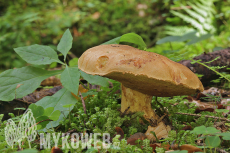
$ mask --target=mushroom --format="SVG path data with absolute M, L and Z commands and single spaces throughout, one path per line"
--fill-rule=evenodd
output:
M 122 95 L 121 106 L 121 111 L 134 112 L 140 111 L 144 112 L 145 118 L 150 119 L 152 118 L 157 120 L 159 118 L 152 109 L 151 104 L 152 96 L 168 97 L 182 95 L 188 95 L 203 91 L 203 85 L 195 74 L 190 70 L 186 67 L 167 58 L 161 55 L 154 53 L 140 50 L 127 45 L 121 45 L 113 44 L 111 45 L 102 45 L 91 48 L 84 52 L 81 56 L 78 61 L 78 66 L 80 70 L 86 73 L 93 75 L 98 75 L 110 78 L 121 82 Z

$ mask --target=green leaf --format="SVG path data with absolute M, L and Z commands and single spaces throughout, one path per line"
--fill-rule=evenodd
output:
M 199 37 L 196 37 L 187 43 L 185 44 L 188 45 L 195 44 L 196 43 L 209 38 L 213 35 L 211 34 L 206 34 Z
M 211 127 L 207 127 L 207 128 L 204 134 L 213 134 L 221 132 L 222 131 L 215 129 L 217 128 Z
M 142 38 L 142 37 L 137 34 L 133 33 L 129 33 L 122 35 L 120 39 L 120 42 L 125 42 L 132 43 L 138 45 L 139 49 L 144 50 L 145 50 L 147 46 L 146 45 Z
M 14 110 L 26 110 L 26 108 L 14 108 Z
M 36 123 L 39 123 L 39 124 L 37 124 L 37 128 L 39 130 L 46 127 L 47 124 L 51 121 L 50 121 L 48 116 L 40 116 L 38 118 L 36 118 Z M 40 121 L 42 121 L 41 123 Z M 41 107 L 41 106 L 40 106 Z M 39 122 L 40 122 L 40 123 Z
M 63 107 L 68 108 L 74 105 L 72 104 L 66 104 L 68 105 L 63 105 Z
M 215 49 L 214 47 L 212 51 L 214 51 L 212 52 L 224 49 L 223 47 L 215 47 Z
M 214 134 L 220 132 L 220 130 L 215 129 L 217 128 L 211 127 L 207 127 L 207 128 L 204 126 L 198 126 L 200 127 L 196 127 L 190 132 L 198 134 L 206 134 L 204 135 L 210 134 Z
M 205 140 L 205 144 L 208 146 L 214 147 L 214 148 L 219 146 L 221 142 L 221 141 L 219 137 L 220 136 L 207 136 L 207 138 Z
M 23 59 L 28 63 L 36 65 L 48 64 L 52 64 L 50 63 L 54 62 L 62 63 L 58 58 L 57 52 L 52 49 L 51 47 L 47 46 L 45 46 L 36 44 L 34 45 L 23 47 L 14 48 L 15 52 Z
M 80 74 L 78 68 L 79 67 L 70 67 L 66 66 L 65 70 L 62 72 L 61 77 L 61 82 L 64 87 L 76 95 L 78 94 L 78 90 L 79 84 Z
M 192 32 L 187 33 L 182 36 L 168 36 L 161 39 L 156 42 L 156 44 L 162 44 L 168 42 L 180 42 L 196 38 L 198 37 L 194 34 L 196 34 L 196 31 L 194 31 Z
M 62 113 L 58 110 L 57 110 L 53 112 L 49 117 L 51 120 L 56 121 L 58 120 L 61 114 Z
M 43 115 L 44 113 L 44 108 L 42 106 L 38 106 L 34 104 L 32 104 L 28 107 L 30 108 L 32 112 L 34 117 L 36 118 Z
M 157 41 L 156 44 L 162 44 L 167 42 L 171 42 L 178 41 L 180 40 L 181 36 L 169 36 L 165 37 Z
M 46 127 L 47 129 L 58 126 L 60 121 L 63 121 L 65 118 L 73 108 L 77 101 L 75 97 L 73 96 L 72 96 L 71 92 L 64 88 L 60 90 L 52 96 L 47 96 L 43 98 L 37 102 L 36 101 L 36 105 L 44 107 L 44 109 L 48 108 L 49 107 L 54 107 L 54 111 L 59 110 L 61 113 L 58 120 L 56 121 L 52 121 L 48 123 Z M 69 108 L 66 108 L 62 106 L 67 105 L 69 104 L 73 104 L 73 106 Z M 45 129 L 42 130 L 45 131 Z
M 44 111 L 44 114 L 42 115 L 46 116 L 50 116 L 54 109 L 53 107 L 48 107 L 50 108 L 46 108 Z
M 117 37 L 102 44 L 100 45 L 111 44 L 119 44 L 121 36 L 119 37 Z
M 82 77 L 90 83 L 93 84 L 100 85 L 105 87 L 109 86 L 109 82 L 107 81 L 110 79 L 107 78 L 95 75 L 91 75 L 86 73 L 82 71 L 80 71 Z
M 225 140 L 230 140 L 230 133 L 228 132 L 224 132 L 226 133 L 221 133 L 215 134 L 221 136 L 223 136 L 221 137 Z
M 199 127 L 195 127 L 191 132 L 192 133 L 199 134 L 203 134 L 206 129 L 206 127 L 204 126 L 197 126 Z
M 41 82 L 48 77 L 56 75 L 62 72 L 62 70 L 54 71 L 48 71 L 38 68 L 33 67 L 31 66 L 27 66 L 29 67 L 25 67 L 16 69 L 10 69 L 1 73 L 0 76 L 0 100 L 5 101 L 10 101 L 14 99 L 16 94 L 16 98 L 21 98 L 26 95 L 33 92 L 35 89 L 39 87 Z M 18 85 L 18 89 L 17 87 Z
M 73 58 L 73 59 L 69 61 L 69 65 L 70 67 L 78 65 L 78 58 Z
M 57 47 L 57 50 L 61 52 L 64 56 L 64 61 L 66 58 L 66 56 L 68 52 L 72 47 L 72 44 L 73 38 L 71 34 L 69 29 L 67 29 L 63 35 Z

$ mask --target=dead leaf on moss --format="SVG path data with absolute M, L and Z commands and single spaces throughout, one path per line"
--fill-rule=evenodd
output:
M 136 145 L 135 141 L 138 140 L 143 140 L 147 138 L 145 134 L 140 132 L 138 133 L 136 133 L 131 136 L 127 139 L 127 144 L 134 145 Z
M 181 146 L 179 146 L 176 144 L 174 145 L 173 145 L 170 147 L 174 150 L 187 150 L 188 152 L 189 153 L 199 152 L 203 152 L 203 150 L 195 146 L 189 145 L 190 144 L 185 144 Z
M 171 129 L 170 126 L 166 126 L 163 122 L 161 122 L 157 125 L 159 126 L 154 127 L 148 126 L 148 129 L 145 134 L 148 139 L 152 141 L 156 141 L 156 140 L 155 136 L 150 132 L 153 131 L 154 131 L 156 135 L 156 137 L 160 140 L 161 138 L 165 138 L 168 137 L 168 133 Z

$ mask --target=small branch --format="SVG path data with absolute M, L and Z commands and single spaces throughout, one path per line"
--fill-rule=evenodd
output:
M 80 91 L 79 90 L 79 95 L 80 95 L 83 107 L 85 115 L 86 114 L 87 115 L 86 109 L 85 102 L 82 95 Z
M 230 119 L 222 118 L 213 116 L 205 115 L 205 117 L 210 118 L 217 119 L 221 119 L 219 120 L 230 122 Z M 180 114 L 184 115 L 195 116 L 200 117 L 203 115 L 196 114 L 182 113 L 177 112 L 176 114 Z
M 182 7 L 172 7 L 171 10 L 178 10 L 187 9 L 191 9 L 193 7 L 189 6 L 186 6 Z
M 127 112 L 129 110 L 130 106 L 127 108 L 126 109 L 123 113 L 122 111 L 122 114 L 119 116 L 123 117 L 124 117 L 124 116 Z
M 64 134 L 60 137 L 64 137 L 70 133 L 76 132 L 78 130 L 75 129 L 71 129 L 73 130 L 68 131 Z

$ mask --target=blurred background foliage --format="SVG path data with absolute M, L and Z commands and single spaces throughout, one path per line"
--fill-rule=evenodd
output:
M 71 51 L 75 56 L 79 57 L 85 50 L 126 33 L 134 32 L 142 36 L 150 51 L 156 52 L 166 56 L 176 61 L 193 57 L 204 52 L 210 52 L 214 49 L 226 48 L 229 47 L 230 37 L 229 24 L 230 26 L 230 0 L 196 0 L 192 1 L 182 0 L 94 0 L 50 0 L 46 1 L 36 0 L 0 0 L 0 70 L 4 70 L 10 68 L 21 67 L 27 64 L 14 52 L 13 48 L 35 44 L 39 44 L 48 45 L 55 49 L 62 35 L 67 28 L 71 28 L 70 29 L 74 38 L 73 43 L 73 47 Z M 186 45 L 187 41 L 167 43 L 156 45 L 157 40 L 167 36 L 183 35 L 196 29 L 198 35 L 211 34 L 204 40 L 190 45 Z

